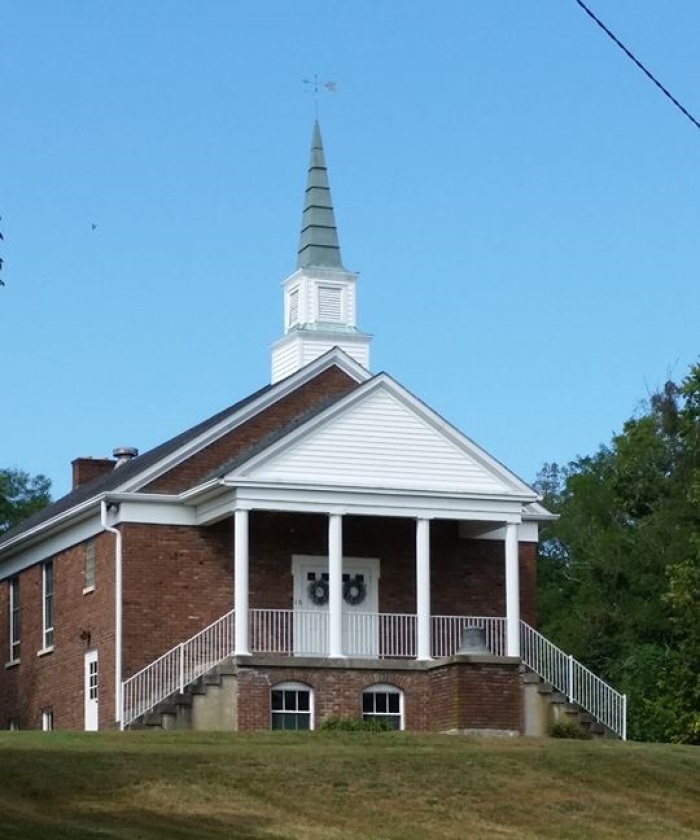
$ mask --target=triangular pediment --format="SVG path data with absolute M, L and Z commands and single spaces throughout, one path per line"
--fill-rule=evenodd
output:
M 234 470 L 227 478 L 306 485 L 456 493 L 465 494 L 529 497 L 537 498 L 533 490 L 384 373 L 366 383 L 323 413 L 287 435 Z

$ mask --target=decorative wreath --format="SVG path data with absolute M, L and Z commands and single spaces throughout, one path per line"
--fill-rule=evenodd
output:
M 323 606 L 329 601 L 329 586 L 328 581 L 321 579 L 312 581 L 308 585 L 308 595 L 314 605 L 318 606 Z
M 343 586 L 343 595 L 345 602 L 352 606 L 360 604 L 365 600 L 367 592 L 366 584 L 360 575 L 356 575 L 345 582 Z

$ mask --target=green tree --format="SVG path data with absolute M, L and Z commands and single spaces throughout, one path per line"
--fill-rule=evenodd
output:
M 45 506 L 50 502 L 50 480 L 42 475 L 30 476 L 27 472 L 16 469 L 0 469 L 0 533 L 4 532 L 18 524 Z
M 630 734 L 641 739 L 700 742 L 700 365 L 694 365 L 680 386 L 670 382 L 650 399 L 642 414 L 625 422 L 622 432 L 591 456 L 580 458 L 564 467 L 546 465 L 537 482 L 546 504 L 561 517 L 544 530 L 540 561 L 541 618 L 543 632 L 630 696 Z

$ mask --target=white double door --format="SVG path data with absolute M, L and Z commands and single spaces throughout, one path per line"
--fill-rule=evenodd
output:
M 377 657 L 379 648 L 379 627 L 378 602 L 379 560 L 372 558 L 343 558 L 342 565 L 343 588 L 342 611 L 342 652 L 346 657 Z M 329 651 L 329 583 L 328 558 L 309 556 L 294 556 L 292 566 L 294 585 L 294 652 L 299 655 L 327 656 Z

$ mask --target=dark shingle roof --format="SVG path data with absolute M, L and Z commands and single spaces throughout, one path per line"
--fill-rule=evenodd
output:
M 0 550 L 6 542 L 102 493 L 113 490 L 170 454 L 254 401 L 272 388 L 272 385 L 267 385 L 240 401 L 165 442 L 121 465 L 116 469 L 84 485 L 81 485 L 0 536 Z
M 290 433 L 324 411 L 331 405 L 337 402 L 345 396 L 334 393 L 321 400 L 306 411 L 296 416 L 286 423 L 279 426 L 240 451 L 236 455 L 213 470 L 203 478 L 201 483 L 205 483 L 210 480 L 223 477 L 230 472 Z

